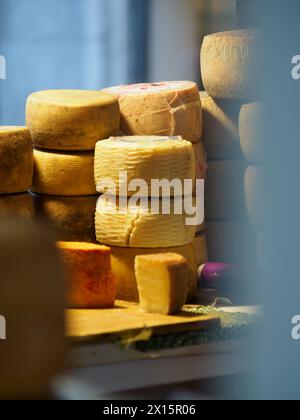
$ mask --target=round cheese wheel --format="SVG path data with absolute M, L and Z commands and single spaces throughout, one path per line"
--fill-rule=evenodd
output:
M 58 196 L 85 196 L 97 194 L 94 181 L 94 152 L 83 152 L 79 153 L 71 152 L 51 152 L 35 149 L 34 156 L 35 166 L 32 191 L 36 193 Z
M 188 215 L 183 211 L 181 211 L 180 206 L 184 209 L 184 204 L 182 198 L 171 201 L 169 214 L 163 214 L 162 205 L 162 200 L 166 205 L 166 200 L 153 199 L 151 200 L 146 199 L 136 203 L 135 199 L 131 204 L 131 200 L 122 203 L 114 197 L 108 197 L 101 196 L 98 201 L 96 212 L 96 235 L 98 242 L 107 245 L 134 248 L 164 248 L 181 246 L 189 244 L 193 242 L 196 231 L 196 226 L 188 226 L 187 221 Z M 157 209 L 153 210 L 157 204 Z
M 98 192 L 102 193 L 106 192 L 105 180 L 113 181 L 116 187 L 116 194 L 128 195 L 132 195 L 137 191 L 128 191 L 128 185 L 131 181 L 140 180 L 144 181 L 147 185 L 146 196 L 160 196 L 164 194 L 162 190 L 155 193 L 151 186 L 152 179 L 173 181 L 175 179 L 181 181 L 181 192 L 170 190 L 165 194 L 172 195 L 183 195 L 184 191 L 183 188 L 184 180 L 190 179 L 195 183 L 195 159 L 192 144 L 180 138 L 175 139 L 167 137 L 143 136 L 134 136 L 132 137 L 120 137 L 98 142 L 96 146 L 95 157 L 95 179 Z M 127 179 L 120 180 L 120 173 L 125 171 Z
M 28 193 L 22 193 L 18 194 L 4 195 L 0 196 L 0 218 L 27 219 L 33 219 L 35 213 L 34 208 L 33 197 Z
M 0 287 L 0 316 L 5 318 L 6 334 L 7 339 L 0 342 L 0 399 L 34 399 L 43 397 L 47 392 L 49 383 L 53 376 L 63 368 L 65 355 L 64 322 L 64 289 L 61 269 L 53 238 L 40 226 L 33 225 L 27 221 L 24 223 L 20 221 L 15 222 L 7 221 L 0 222 L 0 264 L 1 268 Z M 1 336 L 4 331 L 1 322 Z
M 153 83 L 130 85 L 127 86 L 123 85 L 105 89 L 105 92 L 118 96 L 121 113 L 121 131 L 126 135 L 139 135 L 182 136 L 183 139 L 193 142 L 199 142 L 202 136 L 202 114 L 197 85 L 193 82 L 184 81 Z
M 194 145 L 193 144 L 193 148 L 195 156 L 195 163 L 196 169 L 195 171 L 196 175 L 196 179 L 200 180 L 204 180 L 206 179 L 207 171 L 207 156 L 204 144 L 201 142 Z
M 96 142 L 114 135 L 118 132 L 120 123 L 120 113 L 118 101 L 114 96 L 96 91 L 74 90 L 51 90 L 47 91 L 36 92 L 30 95 L 27 101 L 26 112 L 26 121 L 31 133 L 34 146 L 45 149 L 58 150 L 83 151 L 94 150 Z
M 206 91 L 211 96 L 215 98 L 244 100 L 255 98 L 259 90 L 259 71 L 260 59 L 259 55 L 260 35 L 258 31 L 252 30 L 239 30 L 213 34 L 205 37 L 203 43 L 201 51 L 201 67 L 203 83 Z
M 1 181 L 0 186 L 0 194 L 12 194 L 24 192 L 30 189 L 32 184 L 33 170 L 33 157 L 32 144 L 29 130 L 24 127 L 0 126 L 0 177 Z
M 263 102 L 256 102 L 243 105 L 241 109 L 239 119 L 239 123 L 240 141 L 242 150 L 245 157 L 248 161 L 254 163 L 262 161 L 263 155 L 263 143 L 262 139 L 263 119 Z

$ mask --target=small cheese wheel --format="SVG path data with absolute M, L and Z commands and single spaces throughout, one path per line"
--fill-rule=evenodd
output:
M 179 313 L 187 300 L 188 286 L 188 262 L 180 255 L 172 253 L 166 253 L 164 254 L 157 254 L 137 256 L 135 262 L 135 269 L 140 301 L 140 309 L 145 312 L 150 313 L 168 315 Z
M 247 212 L 249 220 L 253 227 L 260 231 L 263 227 L 262 218 L 263 218 L 264 198 L 264 183 L 263 168 L 256 166 L 249 166 L 246 171 L 245 178 L 245 194 L 246 198 Z
M 0 218 L 27 219 L 33 219 L 35 214 L 34 207 L 33 197 L 28 193 L 22 193 L 18 194 L 5 195 L 0 196 Z
M 114 135 L 118 132 L 120 123 L 120 113 L 118 101 L 114 96 L 96 91 L 72 90 L 51 90 L 47 91 L 36 92 L 30 95 L 27 101 L 26 112 L 26 121 L 31 133 L 34 146 L 45 149 L 56 150 L 85 151 L 94 150 L 96 142 Z
M 208 94 L 214 98 L 243 100 L 255 98 L 259 89 L 259 73 L 258 69 L 260 64 L 259 51 L 260 36 L 258 31 L 252 30 L 236 30 L 208 35 L 204 39 L 201 51 L 201 68 L 204 87 Z
M 79 153 L 71 152 L 49 152 L 35 149 L 34 154 L 35 167 L 32 190 L 35 193 L 58 196 L 85 196 L 97 194 L 94 181 L 94 152 L 83 152 Z
M 101 196 L 98 201 L 96 212 L 96 235 L 98 242 L 108 245 L 114 246 L 134 248 L 163 248 L 187 245 L 193 242 L 196 231 L 196 226 L 187 226 L 187 215 L 184 211 L 184 204 L 182 199 L 171 200 L 169 214 L 163 214 L 162 201 L 166 204 L 166 201 L 157 199 L 148 200 L 148 198 L 137 203 L 130 200 L 122 203 L 114 197 L 108 197 Z M 157 211 L 153 211 L 154 205 L 157 205 Z M 183 211 L 179 207 L 181 204 Z
M 65 356 L 64 321 L 64 287 L 63 278 L 55 244 L 53 239 L 42 226 L 36 226 L 27 221 L 19 221 L 15 222 L 6 220 L 0 223 L 0 264 L 1 268 L 0 285 L 0 315 L 5 317 L 6 325 L 7 339 L 0 342 L 0 399 L 37 399 L 45 396 L 48 391 L 49 382 L 64 366 Z
M 58 241 L 84 242 L 96 243 L 95 229 L 95 213 L 98 196 L 74 197 L 59 197 L 40 195 L 34 195 L 34 202 L 36 218 L 47 222 L 55 231 Z
M 262 139 L 263 119 L 263 102 L 256 102 L 243 105 L 240 112 L 239 121 L 239 127 L 241 147 L 244 155 L 247 160 L 252 163 L 258 163 L 262 161 L 263 155 L 263 143 Z
M 176 138 L 149 136 L 135 136 L 131 137 L 119 137 L 106 140 L 97 143 L 95 154 L 95 179 L 98 193 L 103 193 L 107 191 L 105 180 L 113 181 L 116 188 L 115 194 L 132 196 L 136 191 L 128 191 L 128 183 L 137 180 L 143 180 L 147 185 L 146 196 L 179 195 L 183 195 L 183 188 L 178 192 L 169 189 L 166 193 L 159 191 L 155 192 L 151 187 L 152 179 L 173 181 L 175 179 L 181 181 L 181 186 L 184 186 L 184 180 L 191 179 L 194 184 L 195 180 L 195 159 L 192 144 L 180 138 Z M 120 177 L 121 172 L 126 172 L 126 179 Z
M 203 124 L 204 126 L 203 141 L 207 154 L 208 160 L 232 159 L 241 158 L 242 154 L 239 139 L 239 115 L 241 104 L 239 101 L 235 101 L 215 99 L 208 95 L 207 92 L 200 92 L 203 114 Z
M 177 81 L 173 82 L 167 82 L 140 84 L 124 86 L 125 85 L 105 89 L 105 92 L 118 96 L 121 113 L 121 131 L 126 135 L 148 135 L 171 136 L 181 136 L 192 143 L 199 142 L 202 136 L 202 119 L 201 104 L 199 98 L 197 85 L 193 82 L 185 81 Z
M 0 177 L 1 181 L 0 186 L 0 194 L 12 194 L 24 192 L 30 189 L 32 184 L 33 170 L 33 157 L 32 144 L 29 130 L 25 127 L 4 126 L 0 126 Z
M 198 248 L 199 244 L 195 246 L 191 243 L 190 245 L 182 247 L 149 249 L 141 248 L 134 249 L 130 248 L 112 247 L 112 268 L 117 284 L 117 299 L 126 301 L 139 302 L 139 298 L 136 278 L 135 275 L 135 258 L 139 255 L 147 255 L 155 253 L 161 254 L 170 252 L 178 254 L 182 256 L 187 260 L 189 268 L 188 273 L 188 301 L 193 300 L 196 291 L 198 278 L 197 267 L 197 254 L 201 252 Z M 206 244 L 203 240 L 203 259 L 200 265 L 207 261 L 207 253 Z
M 64 268 L 67 287 L 67 300 L 69 308 L 86 309 L 93 309 L 110 308 L 114 306 L 116 291 L 115 279 L 112 273 L 111 264 L 111 251 L 108 247 L 85 243 L 63 242 L 58 242 L 57 245 Z

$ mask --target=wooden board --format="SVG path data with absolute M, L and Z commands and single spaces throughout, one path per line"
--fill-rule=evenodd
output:
M 185 312 L 172 316 L 157 315 L 144 313 L 140 311 L 138 305 L 132 303 L 117 301 L 114 309 L 100 310 L 68 310 L 66 315 L 67 333 L 67 337 L 74 341 L 84 341 L 97 340 L 108 341 L 119 338 L 129 342 L 149 339 L 152 335 L 173 333 L 200 330 L 214 328 L 220 324 L 220 319 L 216 316 L 201 316 Z

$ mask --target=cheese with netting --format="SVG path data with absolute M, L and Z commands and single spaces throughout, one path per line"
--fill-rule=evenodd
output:
M 191 179 L 194 185 L 195 179 L 195 159 L 192 144 L 180 138 L 176 138 L 149 136 L 134 136 L 130 137 L 118 137 L 98 142 L 96 146 L 95 157 L 95 179 L 98 193 L 103 193 L 107 191 L 107 180 L 112 181 L 117 188 L 115 194 L 132 196 L 136 191 L 129 191 L 128 184 L 136 180 L 142 180 L 145 184 L 147 191 L 145 191 L 145 196 L 183 195 L 183 190 L 184 180 Z M 171 182 L 175 179 L 181 181 L 181 187 L 178 191 L 170 188 L 165 192 L 161 190 L 155 192 L 151 187 L 152 179 L 161 180 L 166 180 Z M 121 177 L 121 173 L 125 173 L 127 178 Z
M 35 214 L 34 207 L 33 197 L 28 193 L 22 193 L 16 194 L 4 195 L 0 196 L 0 218 L 25 219 L 33 219 Z
M 254 163 L 261 162 L 263 157 L 263 147 L 264 147 L 262 131 L 263 129 L 263 102 L 256 102 L 243 105 L 241 109 L 239 119 L 239 123 L 240 141 L 242 150 L 245 157 L 248 161 Z
M 201 51 L 201 65 L 202 77 L 205 89 L 209 95 L 214 98 L 229 99 L 237 99 L 242 100 L 255 98 L 259 90 L 259 66 L 261 62 L 259 49 L 260 45 L 260 35 L 258 31 L 252 30 L 236 30 L 208 35 L 204 39 Z
M 53 90 L 37 92 L 30 95 L 27 101 L 26 114 L 26 121 L 31 133 L 34 146 L 45 149 L 58 150 L 85 151 L 94 150 L 96 142 L 117 134 L 120 124 L 120 113 L 118 101 L 114 96 L 97 91 L 73 90 Z
M 97 194 L 94 181 L 94 152 L 83 152 L 79 153 L 71 152 L 50 152 L 39 150 L 34 150 L 34 156 L 35 166 L 32 191 L 36 193 L 58 196 L 85 196 Z
M 24 192 L 30 189 L 32 184 L 33 170 L 33 157 L 32 144 L 29 130 L 24 127 L 4 126 L 0 126 L 0 194 L 12 194 Z
M 96 235 L 98 242 L 108 245 L 114 246 L 136 248 L 163 248 L 187 245 L 192 243 L 196 232 L 196 226 L 187 226 L 187 219 L 188 217 L 184 210 L 184 204 L 182 199 L 166 200 L 153 199 L 137 200 L 116 200 L 115 197 L 103 196 L 98 199 L 96 214 Z M 169 208 L 163 208 L 169 201 L 171 201 Z
M 193 82 L 185 81 L 177 81 L 173 82 L 152 83 L 123 86 L 125 85 L 105 89 L 105 92 L 118 96 L 121 113 L 121 131 L 126 135 L 148 135 L 171 136 L 181 136 L 185 139 L 194 143 L 199 142 L 202 136 L 202 114 L 197 85 Z

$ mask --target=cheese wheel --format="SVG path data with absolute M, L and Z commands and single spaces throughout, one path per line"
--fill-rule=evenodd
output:
M 108 245 L 114 246 L 134 248 L 163 248 L 181 246 L 192 243 L 196 232 L 196 226 L 187 226 L 187 220 L 188 216 L 179 208 L 180 204 L 184 210 L 184 204 L 182 199 L 171 200 L 170 209 L 169 214 L 163 214 L 162 205 L 163 200 L 165 205 L 167 200 L 151 199 L 141 200 L 137 203 L 131 200 L 121 203 L 113 197 L 107 197 L 101 196 L 98 201 L 96 212 L 96 235 L 98 242 Z M 158 208 L 156 213 L 151 209 L 156 205 Z
M 132 137 L 119 137 L 106 140 L 97 143 L 95 154 L 95 179 L 98 193 L 103 193 L 107 191 L 105 180 L 113 181 L 116 188 L 115 194 L 132 196 L 136 191 L 129 191 L 128 184 L 133 181 L 138 180 L 143 180 L 146 184 L 147 189 L 144 196 L 183 195 L 183 190 L 184 180 L 191 179 L 195 183 L 195 159 L 192 144 L 180 138 L 176 138 L 148 136 L 134 136 Z M 156 193 L 151 187 L 151 183 L 153 179 L 162 180 L 167 180 L 171 182 L 175 179 L 181 181 L 181 187 L 179 191 L 168 188 L 166 192 L 159 190 Z M 126 179 L 120 177 L 121 172 L 126 173 Z
M 136 278 L 135 275 L 135 258 L 139 255 L 160 254 L 172 252 L 182 256 L 187 260 L 189 268 L 188 273 L 188 301 L 192 300 L 196 291 L 198 278 L 197 267 L 197 256 L 193 244 L 182 247 L 149 249 L 143 248 L 135 249 L 131 248 L 111 247 L 112 251 L 112 268 L 117 284 L 117 299 L 134 302 L 139 302 L 139 298 Z M 206 244 L 203 241 L 203 249 L 204 259 L 202 263 L 207 260 Z
M 121 113 L 121 131 L 126 135 L 148 135 L 171 136 L 181 136 L 185 139 L 194 143 L 199 141 L 202 136 L 202 119 L 201 104 L 199 98 L 197 85 L 193 82 L 185 81 L 177 81 L 173 82 L 169 82 L 142 84 L 123 86 L 125 85 L 105 89 L 105 92 L 118 96 Z
M 196 170 L 195 168 L 196 179 L 200 180 L 204 180 L 206 179 L 207 171 L 207 156 L 204 144 L 201 142 L 194 145 L 193 144 L 193 148 L 195 156 L 195 164 Z
M 111 251 L 108 247 L 85 243 L 67 242 L 58 242 L 57 245 L 64 269 L 67 288 L 67 303 L 69 308 L 86 309 L 95 309 L 110 308 L 114 306 L 116 291 L 116 286 L 111 267 Z
M 49 152 L 35 149 L 34 154 L 35 167 L 32 190 L 35 193 L 58 196 L 85 196 L 97 194 L 94 181 L 94 152 L 84 152 L 78 153 L 67 152 L 61 153 L 53 151 Z
M 240 141 L 242 150 L 245 157 L 248 161 L 254 163 L 262 161 L 263 157 L 263 141 L 262 137 L 263 123 L 263 102 L 256 102 L 243 105 L 241 109 L 239 119 L 239 123 Z
M 246 171 L 245 178 L 245 192 L 246 198 L 247 212 L 249 220 L 253 227 L 260 231 L 263 227 L 263 221 L 262 223 L 264 204 L 264 196 L 265 198 L 264 189 L 264 182 L 263 169 L 257 166 L 249 166 Z
M 1 181 L 0 186 L 0 194 L 12 194 L 24 192 L 30 189 L 32 184 L 33 170 L 33 159 L 32 144 L 29 130 L 24 127 L 0 126 L 0 177 Z
M 203 127 L 204 125 L 203 141 L 207 154 L 208 160 L 231 159 L 241 158 L 242 156 L 239 138 L 239 115 L 241 104 L 239 101 L 235 101 L 215 99 L 208 95 L 207 92 L 200 92 L 203 114 Z
M 48 391 L 48 385 L 53 376 L 63 368 L 65 355 L 64 322 L 64 292 L 63 279 L 57 253 L 53 239 L 41 226 L 33 225 L 29 222 L 6 221 L 0 223 L 0 264 L 1 268 L 0 285 L 0 315 L 6 319 L 6 340 L 0 342 L 0 399 L 34 399 L 43 397 Z
M 259 32 L 254 30 L 238 30 L 213 34 L 205 37 L 203 43 L 201 51 L 201 68 L 204 87 L 208 94 L 214 98 L 243 100 L 255 98 L 259 90 L 259 66 L 261 61 L 259 52 L 260 38 Z
M 35 213 L 34 209 L 34 205 L 32 196 L 28 193 L 19 193 L 21 194 L 8 195 L 4 195 L 0 196 L 0 218 L 25 219 L 33 219 Z
M 114 96 L 96 91 L 74 90 L 51 90 L 47 91 L 36 92 L 30 95 L 27 101 L 26 112 L 26 121 L 31 133 L 34 146 L 45 149 L 56 150 L 85 151 L 94 150 L 96 142 L 116 134 L 119 129 L 120 121 L 120 113 L 118 101 Z
M 185 258 L 180 255 L 172 253 L 166 253 L 164 254 L 157 254 L 137 256 L 135 262 L 135 269 L 140 301 L 140 308 L 143 312 L 158 314 L 169 315 L 179 313 L 186 302 L 188 290 L 188 264 Z
M 55 230 L 56 236 L 58 241 L 83 242 L 96 243 L 95 230 L 95 212 L 98 196 L 76 197 L 59 197 L 39 195 L 34 195 L 34 202 L 36 218 L 47 222 Z

